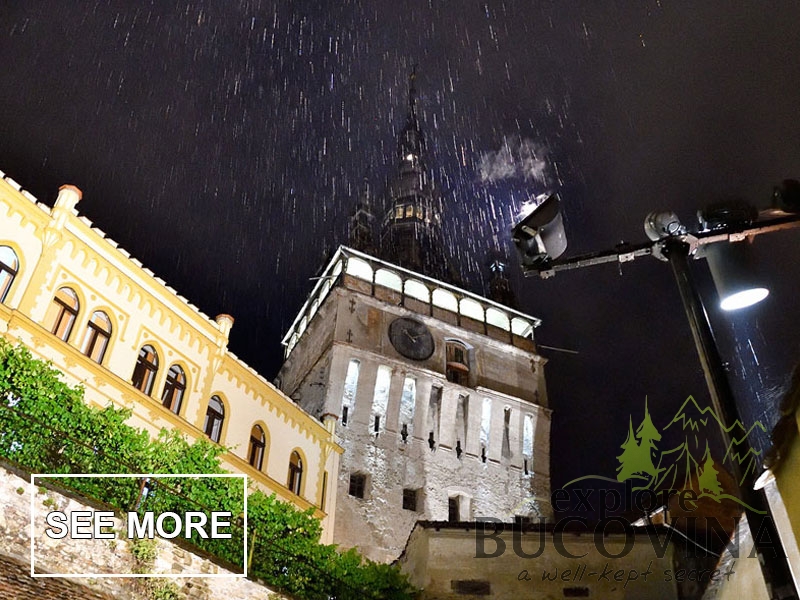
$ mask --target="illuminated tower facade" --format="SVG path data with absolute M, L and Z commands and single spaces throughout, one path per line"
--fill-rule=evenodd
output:
M 344 547 L 356 547 L 372 560 L 389 561 L 399 556 L 417 520 L 469 521 L 480 518 L 550 517 L 549 441 L 550 419 L 543 369 L 545 361 L 536 351 L 532 333 L 540 321 L 505 304 L 456 287 L 441 244 L 441 207 L 424 165 L 424 139 L 418 118 L 416 85 L 412 73 L 407 119 L 398 143 L 399 165 L 385 192 L 378 247 L 369 253 L 371 203 L 360 199 L 351 224 L 350 242 L 364 241 L 359 249 L 343 246 L 334 255 L 284 338 L 286 357 L 277 381 L 280 388 L 333 431 L 344 450 L 337 481 L 329 483 L 338 486 L 334 541 Z M 512 301 L 502 263 L 497 262 L 492 296 Z

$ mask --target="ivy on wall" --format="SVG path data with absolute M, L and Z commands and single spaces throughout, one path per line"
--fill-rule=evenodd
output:
M 0 456 L 33 473 L 103 473 L 214 474 L 225 473 L 218 456 L 225 450 L 203 439 L 190 443 L 177 432 L 162 430 L 156 439 L 126 423 L 131 411 L 113 406 L 98 409 L 83 402 L 84 389 L 63 383 L 60 372 L 47 363 L 33 358 L 27 349 L 0 338 Z M 338 552 L 335 546 L 319 544 L 321 528 L 311 509 L 303 512 L 258 490 L 248 495 L 248 548 L 246 557 L 235 524 L 231 540 L 191 539 L 193 544 L 235 566 L 249 560 L 248 575 L 303 600 L 412 599 L 416 593 L 398 567 L 366 561 L 355 551 Z M 63 478 L 58 483 L 82 495 L 124 511 L 172 511 L 180 514 L 188 510 L 229 511 L 234 515 L 243 515 L 241 479 L 205 478 L 146 479 L 134 478 Z

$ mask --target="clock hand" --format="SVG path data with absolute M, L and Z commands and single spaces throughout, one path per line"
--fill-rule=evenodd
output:
M 417 337 L 411 335 L 408 330 L 404 330 L 405 335 L 410 339 L 412 343 L 416 343 L 418 335 Z

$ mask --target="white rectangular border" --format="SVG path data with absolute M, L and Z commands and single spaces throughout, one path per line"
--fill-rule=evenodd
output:
M 30 551 L 31 557 L 30 576 L 36 578 L 56 578 L 79 577 L 102 578 L 140 578 L 151 577 L 176 579 L 181 578 L 246 578 L 248 565 L 247 500 L 247 475 L 227 473 L 221 474 L 73 474 L 31 474 L 30 523 Z M 176 574 L 153 574 L 147 573 L 141 574 L 105 573 L 93 574 L 57 573 L 35 573 L 34 566 L 34 551 L 35 529 L 34 521 L 36 486 L 34 480 L 38 478 L 168 478 L 175 478 L 181 477 L 190 478 L 243 478 L 244 517 L 243 528 L 244 532 L 243 541 L 243 556 L 244 564 L 243 573 L 221 574 L 186 573 Z

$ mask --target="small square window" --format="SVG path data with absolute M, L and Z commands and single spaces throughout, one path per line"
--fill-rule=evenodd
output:
M 366 485 L 366 475 L 359 473 L 353 473 L 350 475 L 349 488 L 348 494 L 354 497 L 363 499 L 365 497 Z
M 491 595 L 491 587 L 490 582 L 481 580 L 455 580 L 451 582 L 451 587 L 455 594 L 477 596 L 486 596 Z
M 403 509 L 411 511 L 417 511 L 418 490 L 412 489 L 403 489 Z
M 564 597 L 589 597 L 590 595 L 588 587 L 563 587 L 563 593 Z
M 460 521 L 459 501 L 457 497 L 452 497 L 448 499 L 448 522 L 456 522 Z

